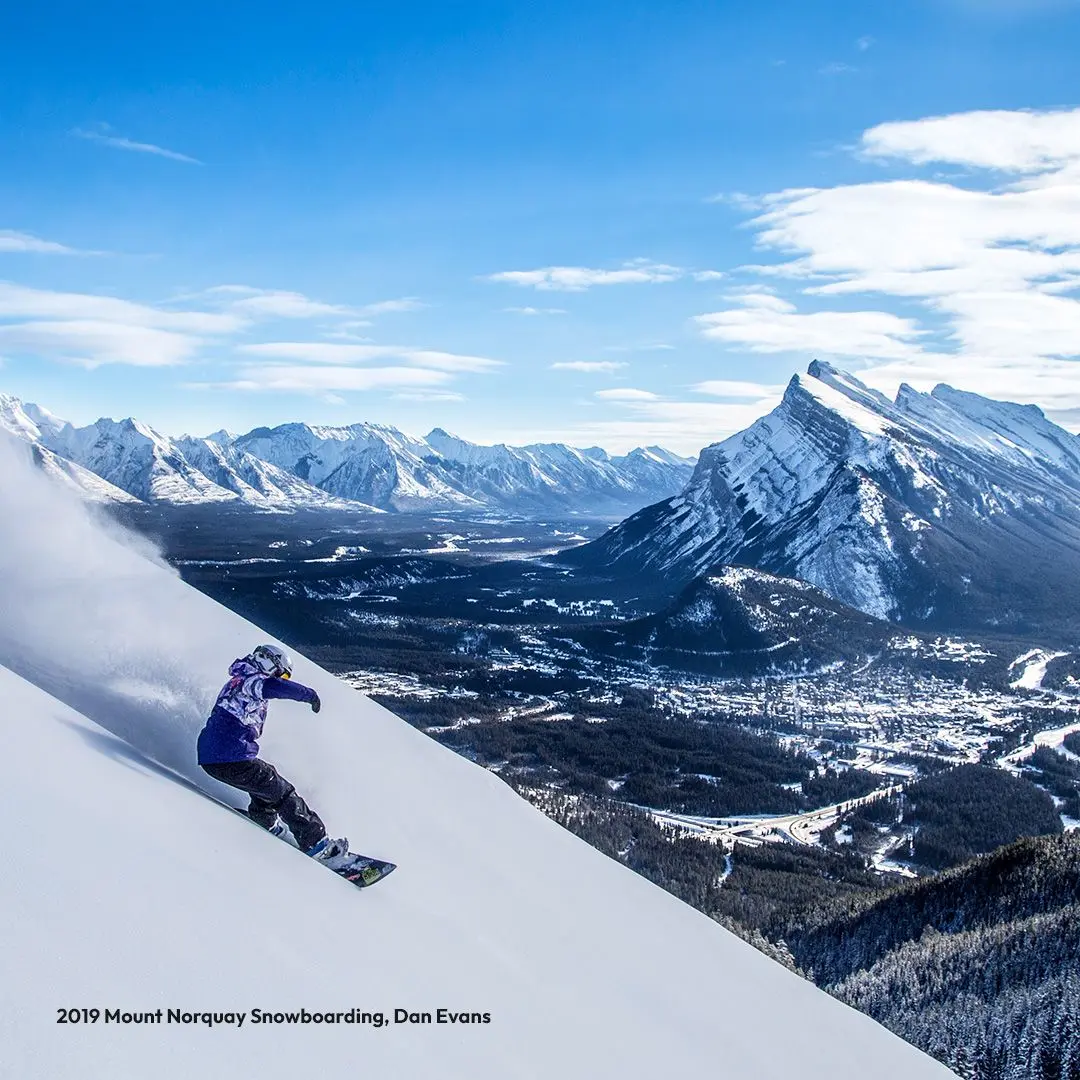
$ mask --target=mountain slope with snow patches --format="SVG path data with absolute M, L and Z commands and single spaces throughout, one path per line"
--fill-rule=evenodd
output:
M 904 386 L 894 402 L 827 364 L 813 363 L 807 375 L 793 377 L 779 406 L 742 432 L 703 450 L 691 481 L 679 495 L 643 509 L 594 542 L 564 554 L 564 558 L 587 567 L 652 578 L 674 589 L 719 565 L 740 564 L 813 583 L 845 603 L 879 618 L 931 626 L 966 625 L 1022 632 L 1038 624 L 1068 629 L 1068 616 L 1080 603 L 1080 440 L 1046 420 L 1039 409 L 992 401 L 939 385 L 930 396 Z
M 263 747 L 337 832 L 348 833 L 355 848 L 398 861 L 400 870 L 374 889 L 360 892 L 199 793 L 238 800 L 194 765 L 194 739 L 230 661 L 263 637 L 257 629 L 193 590 L 132 540 L 96 525 L 81 506 L 0 446 L 0 570 L 6 601 L 0 624 L 0 723 L 9 766 L 0 804 L 10 835 L 0 876 L 1 1043 L 4 1065 L 18 1077 L 284 1077 L 377 1074 L 411 1079 L 692 1075 L 706 1069 L 732 1077 L 925 1078 L 951 1076 L 943 1067 L 769 960 L 693 910 L 557 827 L 492 775 L 440 746 L 301 657 L 295 677 L 317 687 L 324 704 L 318 716 L 288 702 L 273 703 Z M 491 1023 L 369 1026 L 253 1023 L 254 1010 L 488 1012 Z M 245 1012 L 244 1026 L 56 1024 L 60 1008 Z
M 677 491 L 691 475 L 694 462 L 658 447 L 640 448 L 615 458 L 598 448 L 581 450 L 562 444 L 537 444 L 525 447 L 478 445 L 435 428 L 426 438 L 412 437 L 390 426 L 365 423 L 335 428 L 295 423 L 256 429 L 240 437 L 222 429 L 204 438 L 170 438 L 139 421 L 102 419 L 78 429 L 37 406 L 0 394 L 0 427 L 41 448 L 40 457 L 54 463 L 63 458 L 67 474 L 82 468 L 140 501 L 178 505 L 233 503 L 263 510 L 326 509 L 340 510 L 467 511 L 622 513 Z
M 658 448 L 639 449 L 619 458 L 597 448 L 582 450 L 562 444 L 537 444 L 521 447 L 475 444 L 436 427 L 422 440 L 385 425 L 363 424 L 331 428 L 288 423 L 275 428 L 259 428 L 235 439 L 233 445 L 299 476 L 336 495 L 368 502 L 386 509 L 501 509 L 513 512 L 548 510 L 602 511 L 637 506 L 678 489 L 691 474 L 693 462 Z

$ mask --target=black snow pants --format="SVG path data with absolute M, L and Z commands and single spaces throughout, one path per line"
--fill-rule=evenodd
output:
M 256 823 L 267 829 L 273 827 L 278 815 L 289 828 L 300 849 L 306 852 L 327 835 L 324 824 L 316 813 L 310 809 L 291 784 L 280 775 L 272 764 L 256 759 L 224 763 L 208 763 L 201 766 L 211 777 L 248 793 L 251 797 L 248 815 Z

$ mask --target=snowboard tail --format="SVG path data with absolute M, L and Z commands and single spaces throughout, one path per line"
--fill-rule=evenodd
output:
M 344 878 L 361 889 L 377 883 L 396 869 L 396 864 L 361 855 L 350 853 L 352 861 L 341 867 L 331 868 L 333 872 Z

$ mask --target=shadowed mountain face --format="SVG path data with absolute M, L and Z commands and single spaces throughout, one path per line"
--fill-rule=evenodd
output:
M 928 627 L 978 627 L 1024 633 L 1036 628 L 1069 634 L 1080 622 L 1080 439 L 1048 421 L 1036 407 L 996 402 L 941 385 L 928 395 L 903 386 L 894 402 L 826 364 L 814 362 L 806 376 L 794 376 L 779 407 L 746 430 L 703 451 L 690 482 L 680 494 L 639 511 L 594 542 L 564 553 L 563 558 L 577 565 L 663 583 L 672 593 L 714 567 L 737 563 L 813 583 L 844 603 L 879 618 Z

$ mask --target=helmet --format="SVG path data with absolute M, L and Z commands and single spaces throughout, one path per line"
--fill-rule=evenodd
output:
M 272 644 L 263 644 L 256 647 L 250 655 L 251 661 L 266 674 L 287 679 L 291 677 L 293 666 L 291 657 L 281 648 Z

